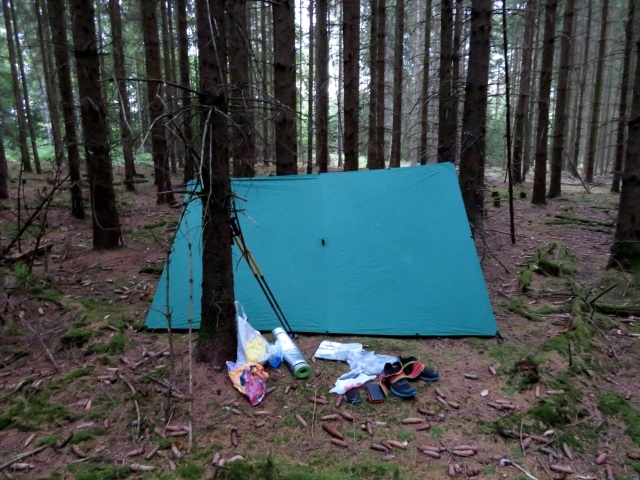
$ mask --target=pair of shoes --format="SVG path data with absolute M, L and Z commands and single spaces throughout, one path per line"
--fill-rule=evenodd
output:
M 391 363 L 386 363 L 382 372 L 379 377 L 381 386 L 387 395 L 389 391 L 396 396 L 407 399 L 415 397 L 417 395 L 417 391 L 408 383 L 407 376 L 403 370 L 403 365 L 398 361 Z
M 427 382 L 434 382 L 439 381 L 440 373 L 436 370 L 426 367 L 423 362 L 419 361 L 416 357 L 398 357 L 398 361 L 403 367 L 402 369 L 406 376 L 411 379 L 418 379 Z

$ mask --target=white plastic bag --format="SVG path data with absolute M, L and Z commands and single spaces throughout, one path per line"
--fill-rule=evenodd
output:
M 398 360 L 398 357 L 395 357 L 387 355 L 375 354 L 375 352 L 364 350 L 360 352 L 353 352 L 349 354 L 346 360 L 352 370 L 359 369 L 369 374 L 376 375 L 380 374 L 383 370 L 386 363 L 392 363 Z
M 314 355 L 318 359 L 346 361 L 348 357 L 355 353 L 363 352 L 363 345 L 359 343 L 354 343 L 346 344 L 325 340 L 320 343 Z
M 235 301 L 237 328 L 237 358 L 235 363 L 238 365 L 243 365 L 249 362 L 259 363 L 263 365 L 268 361 L 269 357 L 268 344 L 265 338 L 249 324 L 246 314 L 241 304 Z
M 355 369 L 343 375 L 336 380 L 335 385 L 330 391 L 330 393 L 343 394 L 348 390 L 362 386 L 365 383 L 376 378 L 375 375 L 368 375 L 359 369 Z

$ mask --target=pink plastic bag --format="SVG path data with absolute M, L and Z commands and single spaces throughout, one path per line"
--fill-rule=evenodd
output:
M 269 376 L 261 364 L 252 362 L 243 365 L 239 365 L 233 362 L 227 362 L 227 366 L 229 371 L 229 375 L 236 389 L 249 398 L 252 406 L 258 405 L 262 400 L 266 393 L 266 382 Z

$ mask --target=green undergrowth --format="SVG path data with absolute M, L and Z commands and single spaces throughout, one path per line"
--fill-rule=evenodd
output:
M 357 480 L 363 479 L 374 480 L 390 479 L 397 480 L 402 479 L 399 468 L 392 464 L 375 462 L 350 466 L 341 465 L 335 465 L 333 471 L 317 471 L 315 466 L 290 465 L 282 464 L 271 456 L 254 462 L 240 461 L 227 464 L 224 469 L 217 469 L 214 479 L 223 480 L 244 480 L 250 478 L 254 480 Z M 321 466 L 323 470 L 328 467 L 325 457 Z
M 640 445 L 640 411 L 636 409 L 621 395 L 611 392 L 605 392 L 600 395 L 599 400 L 598 407 L 601 412 L 606 415 L 617 415 L 627 426 L 626 432 L 636 445 Z
M 0 431 L 10 427 L 14 427 L 22 431 L 36 431 L 55 423 L 64 422 L 70 422 L 75 420 L 79 417 L 62 406 L 51 403 L 44 394 L 27 397 L 21 396 L 16 396 L 12 397 L 8 404 L 5 404 L 0 415 Z
M 570 311 L 570 305 L 565 305 L 553 307 L 545 304 L 535 306 L 527 304 L 524 298 L 519 297 L 510 301 L 507 305 L 508 310 L 532 321 L 541 322 L 545 320 L 543 317 L 547 315 L 567 313 Z
M 75 480 L 115 480 L 128 478 L 132 473 L 129 466 L 123 466 L 93 463 L 86 463 L 82 464 L 74 464 L 69 467 L 70 470 L 74 475 Z
M 525 267 L 519 275 L 518 282 L 522 292 L 527 292 L 531 288 L 534 273 L 554 277 L 573 276 L 576 272 L 575 264 L 576 260 L 575 254 L 567 247 L 554 241 L 536 249 L 535 258 L 527 262 Z
M 91 375 L 96 368 L 92 365 L 88 365 L 77 369 L 69 373 L 63 377 L 55 380 L 49 383 L 48 388 L 50 390 L 57 390 L 72 383 L 79 378 Z

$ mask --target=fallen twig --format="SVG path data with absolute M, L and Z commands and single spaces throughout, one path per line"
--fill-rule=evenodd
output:
M 169 350 L 169 347 L 166 347 L 166 348 L 134 364 L 133 364 L 132 368 L 135 369 L 139 367 L 149 361 L 163 354 L 168 350 Z
M 26 321 L 24 311 L 20 311 L 18 316 L 24 326 L 28 328 L 42 346 L 48 358 L 54 366 L 56 373 L 59 373 L 61 370 L 51 352 L 44 342 L 40 334 L 31 326 L 29 322 Z
M 34 455 L 48 447 L 46 445 L 37 448 L 17 455 L 11 459 L 1 464 L 0 465 L 0 471 L 7 467 L 16 462 L 29 456 Z

